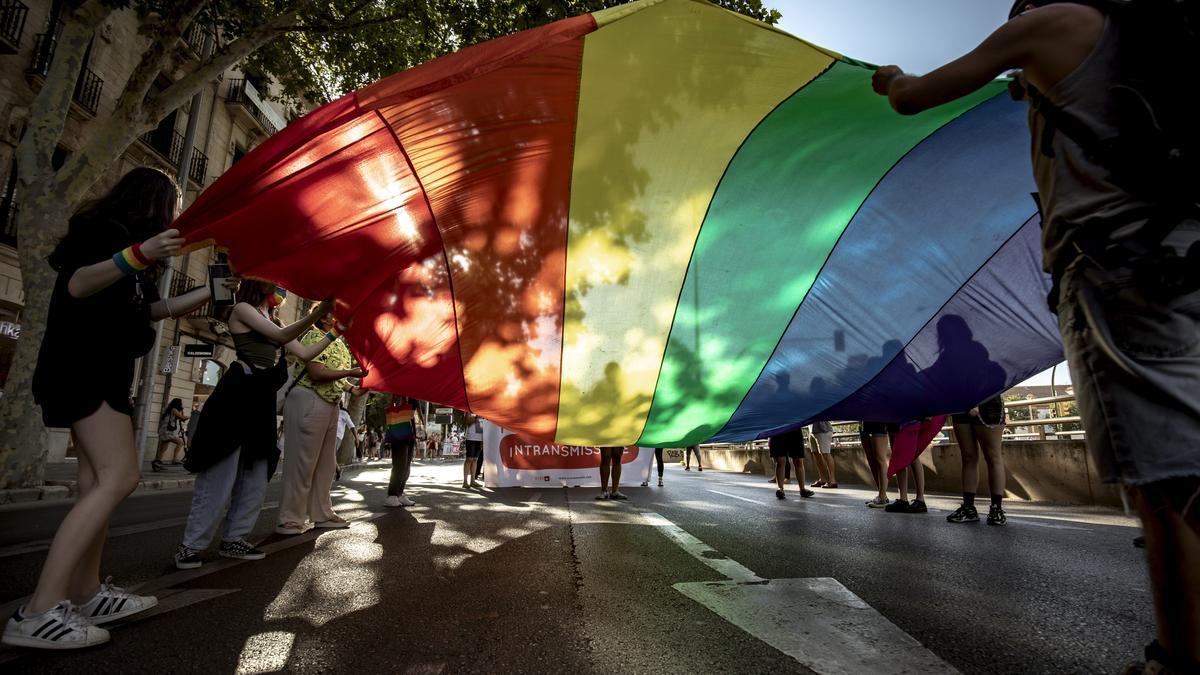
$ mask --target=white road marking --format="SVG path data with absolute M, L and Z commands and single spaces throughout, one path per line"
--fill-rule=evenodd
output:
M 1052 529 L 1090 532 L 1091 528 L 1076 527 L 1072 526 L 1060 525 L 1038 522 L 1034 520 L 1023 518 L 1015 515 L 1015 519 L 1010 519 L 1009 524 L 1013 526 L 1025 526 L 1027 525 Z
M 722 555 L 664 517 L 654 512 L 642 512 L 642 516 L 648 524 L 655 527 L 684 550 L 701 562 L 730 579 L 741 582 L 762 582 L 763 580 L 751 571 L 735 561 Z
M 755 500 L 724 492 L 719 491 L 715 490 L 707 490 L 707 491 L 735 499 L 750 503 L 760 505 L 764 503 L 759 500 Z
M 721 554 L 659 514 L 642 511 L 643 519 L 697 560 L 727 577 L 729 581 L 677 583 L 674 588 L 756 638 L 787 654 L 806 667 L 822 675 L 893 674 L 954 674 L 955 670 L 833 578 L 783 579 L 763 579 L 741 564 Z

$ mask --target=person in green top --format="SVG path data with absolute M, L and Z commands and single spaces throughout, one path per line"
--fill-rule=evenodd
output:
M 364 378 L 367 371 L 354 365 L 350 352 L 341 339 L 334 339 L 322 353 L 302 367 L 286 396 L 284 407 L 284 447 L 282 493 L 276 532 L 282 534 L 299 534 L 305 531 L 309 518 L 317 528 L 346 528 L 350 524 L 333 511 L 330 490 L 336 471 L 336 452 L 335 443 L 339 410 L 338 404 L 344 393 L 355 387 L 347 378 Z M 337 336 L 343 328 L 327 318 L 300 339 L 303 345 L 315 344 L 329 335 Z

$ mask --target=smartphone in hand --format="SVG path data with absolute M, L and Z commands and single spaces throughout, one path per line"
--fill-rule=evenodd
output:
M 233 275 L 229 264 L 219 263 L 209 265 L 209 284 L 212 297 L 212 303 L 214 307 L 228 307 L 233 305 L 235 301 L 233 292 L 224 285 L 225 280 Z

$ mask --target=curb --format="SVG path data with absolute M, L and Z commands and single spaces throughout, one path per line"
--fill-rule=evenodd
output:
M 44 485 L 37 487 L 0 490 L 0 506 L 67 499 L 76 497 L 78 493 L 76 480 L 46 480 Z M 184 474 L 178 478 L 169 478 L 155 476 L 141 479 L 133 494 L 164 490 L 185 489 L 193 489 L 196 476 L 191 474 Z M 368 466 L 368 462 L 355 462 L 342 466 L 343 471 L 353 468 Z
M 69 499 L 78 496 L 77 481 L 71 480 L 49 480 L 39 487 L 0 490 L 0 506 L 6 505 Z M 133 494 L 155 491 L 178 489 L 190 489 L 194 487 L 195 477 L 190 476 L 177 479 L 157 478 L 140 480 Z

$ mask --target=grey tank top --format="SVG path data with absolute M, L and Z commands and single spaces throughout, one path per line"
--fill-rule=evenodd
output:
M 1151 203 L 1137 199 L 1107 180 L 1109 170 L 1088 160 L 1080 146 L 1060 131 L 1052 135 L 1053 158 L 1045 155 L 1042 146 L 1045 119 L 1030 107 L 1029 122 L 1032 134 L 1032 155 L 1034 175 L 1042 204 L 1044 263 L 1046 271 L 1053 271 L 1060 257 L 1065 264 L 1077 255 L 1071 241 L 1082 229 L 1102 228 L 1118 238 L 1136 232 L 1150 217 L 1153 207 Z M 1120 40 L 1118 24 L 1106 18 L 1102 34 L 1090 55 L 1070 74 L 1044 94 L 1053 104 L 1074 117 L 1102 138 L 1115 134 L 1118 130 L 1110 90 L 1117 77 L 1116 62 Z
M 254 331 L 244 333 L 236 333 L 232 334 L 236 352 L 238 359 L 256 368 L 268 368 L 275 365 L 279 349 L 279 346 L 261 334 Z

